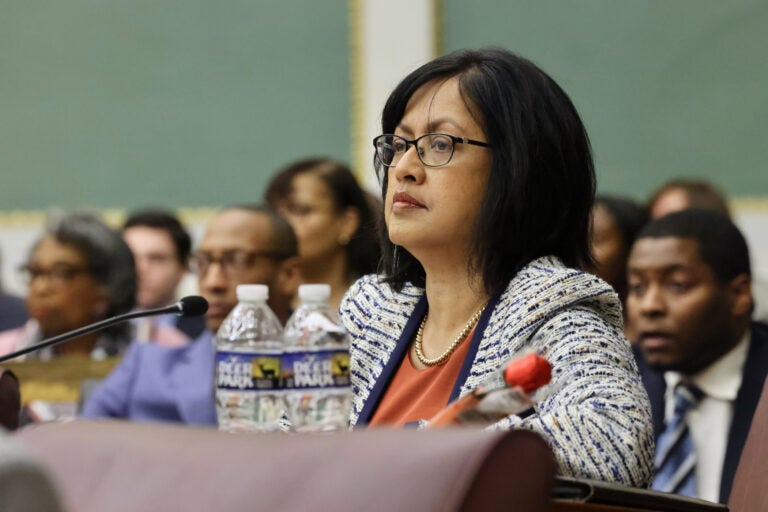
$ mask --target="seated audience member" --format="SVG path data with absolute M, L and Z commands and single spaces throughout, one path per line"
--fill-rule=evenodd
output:
M 625 306 L 627 291 L 627 279 L 626 272 L 628 255 L 637 234 L 647 221 L 648 217 L 645 208 L 628 198 L 604 195 L 596 197 L 592 215 L 591 248 L 595 260 L 594 273 L 613 287 L 617 293 L 621 302 Z M 627 329 L 625 308 L 625 333 Z
M 618 295 L 603 281 L 579 269 L 590 266 L 589 228 L 596 181 L 587 133 L 570 99 L 547 74 L 530 62 L 503 49 L 460 50 L 427 63 L 407 76 L 390 95 L 382 115 L 382 134 L 374 139 L 376 167 L 383 187 L 382 275 L 366 275 L 349 288 L 339 313 L 351 336 L 352 425 L 402 425 L 429 419 L 452 400 L 482 385 L 501 386 L 501 370 L 510 360 L 536 351 L 552 364 L 552 383 L 538 394 L 540 399 L 531 415 L 509 415 L 492 428 L 526 428 L 538 432 L 552 445 L 561 474 L 641 486 L 650 480 L 653 452 L 653 437 L 649 403 L 624 332 Z
M 688 179 L 682 178 L 672 180 L 661 186 L 651 197 L 648 202 L 648 207 L 651 218 L 655 219 L 670 213 L 690 208 L 704 209 L 714 211 L 730 217 L 730 211 L 724 194 L 708 181 L 700 179 Z M 752 291 L 754 303 L 752 318 L 765 322 L 768 321 L 768 281 L 752 276 Z
M 83 411 L 84 417 L 108 417 L 147 421 L 165 421 L 216 426 L 214 399 L 214 334 L 237 303 L 236 288 L 237 284 L 267 284 L 269 288 L 269 304 L 283 324 L 290 314 L 290 303 L 298 285 L 297 242 L 288 223 L 270 209 L 256 206 L 236 206 L 221 211 L 209 222 L 204 236 L 192 259 L 198 277 L 200 293 L 210 303 L 206 318 L 207 330 L 186 346 L 174 347 L 143 343 L 132 344 L 121 362 L 86 401 Z
M 752 302 L 750 287 L 750 264 L 747 246 L 741 233 L 728 218 L 716 212 L 692 209 L 670 214 L 649 223 L 638 236 L 630 255 L 628 266 L 629 283 L 628 312 L 638 336 L 638 361 L 651 399 L 657 442 L 654 488 L 726 503 L 738 461 L 768 370 L 768 325 L 750 321 Z
M 379 250 L 370 197 L 362 190 L 349 168 L 343 164 L 327 158 L 314 158 L 296 162 L 283 169 L 273 178 L 266 191 L 266 200 L 286 218 L 293 228 L 298 240 L 303 283 L 328 283 L 331 287 L 331 296 L 329 302 L 332 308 L 337 309 L 344 294 L 351 284 L 361 276 L 375 271 L 379 260 Z
M 137 308 L 145 310 L 164 307 L 174 302 L 178 285 L 189 269 L 189 258 L 191 247 L 191 238 L 178 219 L 166 210 L 140 210 L 129 215 L 122 228 L 122 236 L 133 253 L 136 264 L 137 284 Z M 148 341 L 169 345 L 179 345 L 184 344 L 200 335 L 206 326 L 203 317 L 187 317 L 171 314 L 137 319 L 133 322 L 136 328 L 135 337 L 140 342 Z
M 648 210 L 651 218 L 656 219 L 673 212 L 691 208 L 712 210 L 729 217 L 730 213 L 725 196 L 711 183 L 702 179 L 679 178 L 667 182 L 654 192 L 648 202 Z
M 65 213 L 51 218 L 42 237 L 34 244 L 27 263 L 21 269 L 29 285 L 26 304 L 31 318 L 22 328 L 0 334 L 0 353 L 6 354 L 43 340 L 128 311 L 133 307 L 136 289 L 134 263 L 130 250 L 118 234 L 93 215 L 82 213 Z M 80 355 L 101 358 L 120 354 L 129 341 L 128 325 L 118 324 L 102 331 L 86 334 L 55 346 L 31 353 L 28 357 L 47 359 L 57 355 Z

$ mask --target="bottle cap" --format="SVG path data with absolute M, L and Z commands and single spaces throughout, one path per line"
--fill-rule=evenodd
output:
M 268 285 L 259 284 L 242 284 L 236 286 L 236 292 L 238 301 L 266 301 L 269 297 Z
M 314 302 L 321 301 L 328 301 L 331 293 L 331 287 L 327 284 L 303 284 L 299 286 L 298 293 L 301 301 L 310 301 Z

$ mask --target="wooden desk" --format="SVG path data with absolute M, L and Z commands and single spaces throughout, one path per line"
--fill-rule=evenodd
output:
M 664 512 L 659 509 L 636 508 L 632 507 L 630 508 L 621 506 L 603 505 L 585 502 L 578 502 L 567 500 L 553 500 L 553 512 Z
M 20 380 L 22 403 L 28 403 L 33 400 L 41 400 L 49 402 L 78 402 L 82 381 L 92 379 L 101 379 L 107 376 L 118 362 L 120 358 L 109 358 L 99 361 L 83 357 L 59 357 L 48 361 L 30 360 L 19 362 L 7 362 L 2 365 L 14 372 Z
M 553 493 L 553 511 L 558 512 L 728 512 L 728 507 L 720 504 L 651 490 L 634 488 L 594 481 L 557 476 Z

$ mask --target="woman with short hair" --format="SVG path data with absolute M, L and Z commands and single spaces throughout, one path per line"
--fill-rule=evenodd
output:
M 131 310 L 135 303 L 136 285 L 134 261 L 130 250 L 118 233 L 107 226 L 98 217 L 87 213 L 74 212 L 52 214 L 43 234 L 32 247 L 27 263 L 20 268 L 29 286 L 26 302 L 31 320 L 23 328 L 0 334 L 0 353 L 10 353 L 40 341 Z M 121 323 L 98 332 L 89 333 L 55 346 L 31 353 L 31 357 L 46 359 L 61 354 L 90 356 L 100 358 L 120 354 L 130 339 L 130 323 Z

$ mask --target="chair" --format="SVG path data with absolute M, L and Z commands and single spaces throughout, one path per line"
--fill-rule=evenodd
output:
M 19 414 L 21 406 L 19 383 L 18 379 L 12 371 L 0 367 L 0 426 L 4 427 L 9 430 L 14 430 L 18 427 L 19 421 Z
M 734 478 L 732 489 L 729 500 L 729 507 L 732 512 L 748 512 L 768 510 L 768 457 L 768 380 L 766 380 L 761 396 L 756 409 Z
M 551 510 L 550 496 L 556 466 L 550 449 L 541 437 L 529 431 L 490 432 L 465 429 L 427 431 L 380 429 L 310 435 L 264 434 L 229 434 L 210 429 L 161 424 L 136 424 L 114 421 L 77 421 L 68 423 L 35 425 L 18 430 L 14 438 L 45 463 L 63 491 L 65 503 L 72 512 L 116 512 L 142 510 L 184 511 L 295 510 L 374 511 L 378 510 L 465 511 L 523 510 L 532 512 Z

